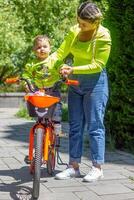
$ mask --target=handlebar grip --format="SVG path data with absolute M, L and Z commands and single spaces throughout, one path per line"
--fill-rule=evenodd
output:
M 7 78 L 5 81 L 5 83 L 11 84 L 15 83 L 19 81 L 19 77 L 16 77 L 12 78 Z
M 66 81 L 66 85 L 73 85 L 78 86 L 79 85 L 79 81 L 75 80 L 73 80 L 67 79 Z
M 33 93 L 35 92 L 34 88 L 32 88 L 32 86 L 28 80 L 24 78 L 16 77 L 12 78 L 7 78 L 5 81 L 5 83 L 9 84 L 13 84 L 18 82 L 21 81 L 25 81 L 30 91 Z

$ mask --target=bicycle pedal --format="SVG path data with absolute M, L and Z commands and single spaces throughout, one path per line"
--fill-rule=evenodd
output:
M 30 163 L 33 161 L 29 160 L 29 156 L 25 156 L 24 161 L 26 164 L 32 164 Z

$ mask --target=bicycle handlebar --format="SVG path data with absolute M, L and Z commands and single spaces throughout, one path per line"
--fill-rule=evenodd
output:
M 5 84 L 6 83 L 12 84 L 15 83 L 19 81 L 19 77 L 15 77 L 13 78 L 8 78 L 5 80 Z
M 28 79 L 19 77 L 16 77 L 12 78 L 7 78 L 5 82 L 9 84 L 13 84 L 18 82 L 21 81 L 25 81 L 31 93 L 32 91 L 32 93 L 36 92 L 35 89 L 33 89 L 32 85 L 29 81 Z M 77 86 L 79 85 L 79 81 L 75 80 L 71 80 L 66 78 L 67 77 L 62 77 L 61 79 L 56 82 L 55 83 L 52 88 L 53 88 L 53 91 L 60 87 L 62 83 L 65 83 L 67 85 L 72 85 Z
M 18 82 L 21 81 L 25 81 L 30 91 L 33 93 L 35 92 L 32 87 L 29 81 L 28 80 L 28 79 L 16 77 L 12 78 L 7 78 L 5 82 L 9 84 L 13 84 Z

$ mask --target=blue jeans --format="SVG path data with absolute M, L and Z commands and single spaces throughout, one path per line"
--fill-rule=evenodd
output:
M 82 75 L 72 75 L 71 79 L 75 79 L 79 80 L 80 84 L 79 86 L 70 86 L 69 89 L 68 98 L 69 120 L 70 129 L 69 134 L 69 162 L 75 162 L 73 161 L 80 163 L 82 154 L 83 135 L 85 124 L 87 124 L 87 127 L 90 140 L 91 155 L 91 159 L 94 165 L 95 164 L 103 164 L 104 162 L 105 144 L 105 129 L 103 121 L 105 112 L 106 105 L 108 98 L 108 84 L 106 70 L 104 69 L 101 73 Z

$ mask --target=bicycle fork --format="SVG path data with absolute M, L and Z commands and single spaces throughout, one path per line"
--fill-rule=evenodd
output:
M 29 142 L 29 161 L 32 162 L 33 158 L 34 143 L 35 132 L 38 128 L 43 129 L 43 133 L 45 131 L 45 127 L 41 124 L 36 124 L 30 129 Z
M 53 141 L 57 140 L 55 139 L 60 139 L 59 137 L 57 138 L 56 137 L 53 133 L 52 135 L 52 128 L 50 127 L 45 128 L 42 124 L 38 124 L 34 125 L 30 130 L 29 141 L 29 161 L 32 162 L 33 158 L 34 143 L 35 129 L 40 128 L 42 128 L 44 130 L 45 134 L 45 136 L 43 136 L 43 161 L 46 162 L 48 161 L 49 149 L 50 146 L 51 148 L 51 145 L 55 145 Z M 61 158 L 60 157 L 58 149 L 59 149 L 60 143 L 58 147 L 57 145 L 55 149 L 57 153 L 57 163 L 60 165 L 64 165 L 68 166 L 68 164 L 63 162 Z
M 42 124 L 37 124 L 30 129 L 29 144 L 29 159 L 32 163 L 33 157 L 34 143 L 35 131 L 39 128 L 43 129 L 43 133 L 46 133 L 43 136 L 43 159 L 46 163 L 48 160 L 49 147 L 51 147 L 51 145 L 54 145 L 54 143 L 53 141 L 55 141 L 55 136 L 56 135 L 52 134 L 52 128 L 50 127 L 45 128 Z

